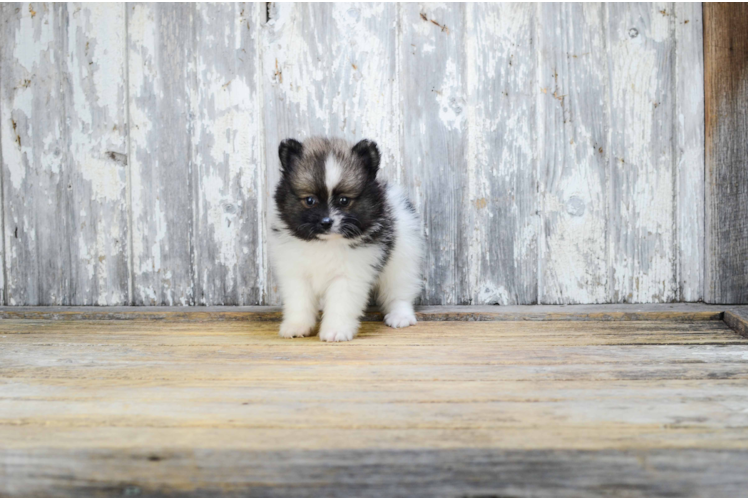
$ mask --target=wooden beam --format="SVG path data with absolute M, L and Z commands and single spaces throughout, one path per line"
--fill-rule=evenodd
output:
M 419 321 L 664 321 L 716 321 L 722 319 L 724 308 L 699 304 L 609 304 L 605 305 L 585 305 L 563 306 L 548 305 L 530 306 L 422 306 L 415 309 Z M 182 322 L 229 321 L 255 322 L 260 321 L 281 321 L 281 308 L 272 306 L 224 307 L 207 307 L 0 307 L 0 320 L 90 320 L 94 321 L 137 320 Z M 363 317 L 365 321 L 382 321 L 380 311 L 370 310 Z
M 748 303 L 748 140 L 748 36 L 748 3 L 706 3 L 703 9 L 705 84 L 706 230 L 706 280 L 705 301 L 712 303 Z
M 748 308 L 734 308 L 724 312 L 723 318 L 725 323 L 742 336 L 748 337 Z

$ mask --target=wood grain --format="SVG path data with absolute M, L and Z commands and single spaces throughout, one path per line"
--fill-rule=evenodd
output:
M 72 304 L 113 305 L 127 304 L 129 299 L 127 253 L 129 232 L 127 214 L 127 166 L 126 37 L 125 4 L 116 3 L 107 5 L 71 4 L 67 6 L 68 70 L 65 100 L 71 170 L 68 191 L 74 196 L 69 210 L 64 216 L 71 222 L 78 257 L 74 263 L 76 287 L 66 302 Z
M 127 43 L 128 65 L 130 153 L 130 203 L 132 230 L 131 245 L 132 305 L 195 305 L 195 233 L 196 173 L 191 138 L 195 123 L 195 115 L 191 103 L 195 97 L 194 4 L 127 4 L 128 36 Z
M 748 132 L 748 8 L 746 4 L 706 3 L 704 9 L 705 132 L 706 136 L 706 256 L 705 301 L 712 303 L 743 304 L 748 303 L 748 204 L 748 146 L 744 140 Z
M 743 307 L 741 308 L 732 308 L 726 311 L 725 312 L 723 317 L 725 323 L 742 336 L 748 338 L 748 308 Z
M 95 5 L 10 4 L 3 7 L 3 48 L 0 64 L 1 79 L 3 83 L 2 125 L 4 177 L 3 190 L 7 283 L 8 295 L 5 302 L 10 305 L 43 304 L 115 305 L 128 303 L 126 170 L 127 166 L 125 77 L 125 22 L 123 4 Z
M 422 304 L 465 304 L 470 302 L 469 284 L 467 275 L 470 231 L 466 216 L 467 176 L 464 168 L 467 136 L 466 105 L 465 58 L 462 41 L 465 36 L 465 4 L 401 4 L 400 9 L 401 40 L 399 53 L 401 69 L 400 80 L 403 115 L 403 134 L 402 157 L 406 168 L 403 180 L 412 196 L 412 200 L 423 221 L 427 246 L 424 262 L 425 279 L 421 299 Z
M 5 319 L 0 324 L 0 495 L 235 495 L 437 495 L 620 494 L 737 495 L 746 485 L 748 415 L 743 411 L 748 393 L 748 341 L 720 321 L 675 321 L 420 322 L 416 327 L 395 331 L 379 323 L 364 323 L 362 335 L 351 343 L 329 345 L 314 338 L 288 340 L 277 337 L 277 322 L 57 321 Z
M 1 71 L 2 91 L 3 189 L 6 260 L 8 304 L 68 304 L 74 281 L 72 234 L 69 207 L 69 179 L 67 133 L 65 124 L 63 82 L 65 68 L 61 49 L 67 38 L 62 19 L 68 16 L 64 5 L 48 6 L 37 11 L 29 4 L 3 5 L 3 34 Z M 30 196 L 36 191 L 42 196 Z
M 608 19 L 607 31 L 610 74 L 610 117 L 612 124 L 609 161 L 610 175 L 609 183 L 610 229 L 608 233 L 610 258 L 608 267 L 610 294 L 612 302 L 661 302 L 676 299 L 674 224 L 674 160 L 672 148 L 673 124 L 671 119 L 673 107 L 673 69 L 672 4 L 647 3 L 643 4 L 606 4 Z
M 382 178 L 404 185 L 422 217 L 429 244 L 421 304 L 514 304 L 655 303 L 702 300 L 710 287 L 711 302 L 748 302 L 746 280 L 744 170 L 731 171 L 722 164 L 739 165 L 744 151 L 722 137 L 728 129 L 743 130 L 743 78 L 715 68 L 711 88 L 711 165 L 704 180 L 703 46 L 701 4 L 646 3 L 609 5 L 543 4 L 365 4 L 107 5 L 4 4 L 0 56 L 0 205 L 3 233 L 0 303 L 7 305 L 276 305 L 280 303 L 266 250 L 267 219 L 278 174 L 277 145 L 282 138 L 333 134 L 354 141 L 365 137 L 377 141 L 382 152 Z M 706 7 L 734 23 L 712 37 L 712 67 L 727 65 L 737 74 L 746 61 L 739 15 L 720 14 L 726 7 Z
M 691 302 L 704 299 L 704 199 L 704 77 L 702 5 L 698 3 L 674 3 L 675 43 L 675 107 L 673 119 L 675 129 L 676 193 L 676 227 L 678 251 L 677 259 L 678 273 L 678 300 Z
M 262 4 L 235 3 L 226 5 L 196 4 L 194 16 L 195 71 L 194 96 L 195 118 L 191 140 L 194 153 L 197 204 L 195 226 L 195 303 L 223 305 L 259 304 L 263 302 L 265 277 L 264 232 L 262 211 L 265 201 L 264 171 L 265 165 L 262 153 L 262 116 L 256 112 L 260 104 L 258 45 L 260 41 L 260 24 L 266 14 Z
M 536 7 L 531 4 L 476 4 L 465 6 L 467 22 L 466 43 L 468 103 L 467 127 L 468 131 L 467 153 L 468 193 L 466 210 L 470 225 L 463 230 L 464 237 L 468 239 L 470 300 L 472 304 L 530 304 L 538 302 L 538 215 L 536 139 L 536 88 L 527 83 L 536 79 Z
M 71 496 L 216 496 L 279 497 L 466 496 L 476 497 L 557 496 L 710 497 L 740 497 L 747 486 L 744 470 L 748 454 L 744 451 L 700 450 L 596 451 L 431 450 L 416 449 L 400 451 L 355 450 L 332 452 L 308 451 L 292 455 L 283 452 L 199 451 L 164 451 L 144 444 L 132 450 L 130 463 L 113 465 L 111 452 L 61 450 L 7 451 L 2 454 L 10 477 L 2 493 L 8 496 L 43 496 L 53 491 Z M 192 481 L 186 483 L 181 477 L 189 469 Z M 168 487 L 161 481 L 163 477 L 173 478 Z
M 597 4 L 542 4 L 539 9 L 538 47 L 541 63 L 539 67 L 539 87 L 534 93 L 539 96 L 540 116 L 545 117 L 539 128 L 539 182 L 542 225 L 539 235 L 539 286 L 541 303 L 598 303 L 611 301 L 608 272 L 611 264 L 606 236 L 609 230 L 608 217 L 608 178 L 610 114 L 604 29 L 605 7 Z

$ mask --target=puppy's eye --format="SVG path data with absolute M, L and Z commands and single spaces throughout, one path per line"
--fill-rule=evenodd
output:
M 351 200 L 347 197 L 343 196 L 339 198 L 338 202 L 341 207 L 345 207 L 349 205 L 350 201 Z
M 311 207 L 317 204 L 317 201 L 315 197 L 311 196 L 304 198 L 304 203 L 309 207 Z

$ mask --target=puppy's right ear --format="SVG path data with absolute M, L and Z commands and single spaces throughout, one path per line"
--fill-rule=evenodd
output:
M 284 175 L 291 173 L 297 160 L 301 158 L 303 147 L 300 142 L 291 138 L 289 138 L 282 141 L 279 146 L 279 156 L 281 164 L 281 168 Z

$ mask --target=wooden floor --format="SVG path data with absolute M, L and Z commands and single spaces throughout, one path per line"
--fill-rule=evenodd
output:
M 748 491 L 748 341 L 713 313 L 685 320 L 587 321 L 422 321 L 415 327 L 396 331 L 374 322 L 365 323 L 359 337 L 351 343 L 323 344 L 316 338 L 289 340 L 277 338 L 277 321 L 253 321 L 85 320 L 18 319 L 6 314 L 0 322 L 0 496 L 112 495 L 117 496 L 189 495 L 336 496 L 612 495 L 745 496 Z

